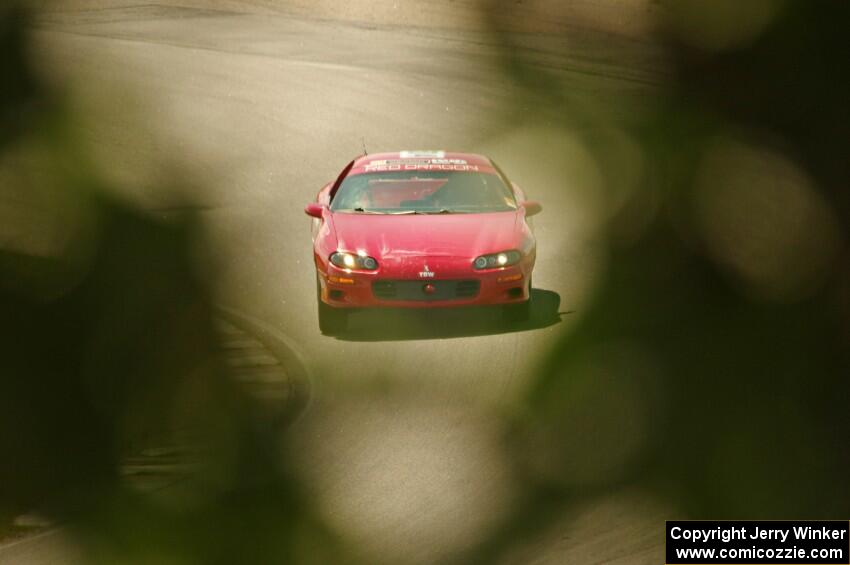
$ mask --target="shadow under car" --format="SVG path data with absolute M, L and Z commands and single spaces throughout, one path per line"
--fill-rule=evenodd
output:
M 347 341 L 392 341 L 453 338 L 506 333 L 538 329 L 554 325 L 561 321 L 560 304 L 560 295 L 554 291 L 532 288 L 531 293 L 531 311 L 528 320 L 513 322 L 504 321 L 500 306 L 472 306 L 468 307 L 423 309 L 415 308 L 373 308 L 351 312 L 348 329 L 333 336 L 337 339 Z

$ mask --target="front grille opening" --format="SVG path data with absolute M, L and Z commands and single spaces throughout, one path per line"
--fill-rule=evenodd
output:
M 375 281 L 372 286 L 374 296 L 380 299 L 390 299 L 395 297 L 397 293 L 396 290 L 396 286 L 394 281 Z
M 444 301 L 469 298 L 477 296 L 480 291 L 480 281 L 474 280 L 436 280 L 432 281 L 414 280 L 381 280 L 372 282 L 372 290 L 375 297 L 382 300 L 415 301 Z M 434 286 L 429 293 L 425 291 L 425 284 Z
M 345 293 L 341 290 L 330 290 L 329 293 L 329 297 L 331 300 L 335 300 L 339 301 L 344 299 Z
M 458 297 L 469 297 L 476 296 L 480 289 L 480 281 L 474 280 L 468 281 L 460 281 L 456 284 L 455 291 L 455 295 Z

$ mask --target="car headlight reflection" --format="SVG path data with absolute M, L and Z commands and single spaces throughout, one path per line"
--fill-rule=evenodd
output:
M 374 270 L 378 269 L 378 262 L 373 258 L 368 256 L 364 256 L 343 252 L 335 252 L 330 257 L 330 262 L 337 267 L 345 269 Z
M 513 265 L 519 262 L 521 258 L 521 252 L 514 250 L 497 253 L 483 255 L 476 258 L 473 265 L 475 269 L 489 269 L 505 267 Z

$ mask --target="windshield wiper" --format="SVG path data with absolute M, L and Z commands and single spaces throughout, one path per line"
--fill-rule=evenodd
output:
M 428 211 L 420 211 L 417 213 L 428 214 L 447 214 L 464 213 L 464 212 L 456 210 L 446 209 L 438 209 L 440 210 Z
M 369 214 L 400 215 L 421 215 L 444 214 L 466 213 L 461 211 L 448 209 L 430 210 L 415 210 L 387 211 L 380 211 L 368 210 L 361 207 L 351 209 L 355 212 Z

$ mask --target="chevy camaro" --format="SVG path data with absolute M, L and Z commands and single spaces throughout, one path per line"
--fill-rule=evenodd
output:
M 349 314 L 353 309 L 383 307 L 422 308 L 499 305 L 508 321 L 521 321 L 529 316 L 532 271 L 535 263 L 536 242 L 527 218 L 541 212 L 541 206 L 524 195 L 489 158 L 475 154 L 421 151 L 364 155 L 349 163 L 337 178 L 320 190 L 315 201 L 306 206 L 305 212 L 313 218 L 313 247 L 317 278 L 317 294 L 320 330 L 328 335 L 346 330 Z

